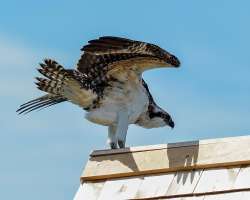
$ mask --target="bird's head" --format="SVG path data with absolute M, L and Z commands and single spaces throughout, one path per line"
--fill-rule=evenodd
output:
M 169 114 L 165 111 L 156 105 L 154 104 L 150 104 L 152 105 L 149 105 L 146 117 L 141 119 L 137 123 L 145 128 L 154 128 L 168 126 L 172 128 L 174 128 L 175 125 L 174 122 Z
M 152 124 L 153 125 L 156 127 L 159 127 L 168 126 L 172 128 L 174 128 L 175 125 L 174 122 L 169 114 L 165 111 L 161 109 L 157 108 L 158 109 L 154 109 L 150 111 L 149 112 L 149 117 Z

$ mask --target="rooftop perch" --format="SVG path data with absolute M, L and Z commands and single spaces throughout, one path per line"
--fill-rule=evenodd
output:
M 81 182 L 80 186 L 73 200 L 90 200 L 95 199 L 102 200 L 115 199 L 113 200 L 132 199 L 159 199 L 182 200 L 232 200 L 245 200 L 250 199 L 250 136 L 240 136 L 227 138 L 175 143 L 147 146 L 135 147 L 113 150 L 97 150 L 92 152 L 80 178 Z

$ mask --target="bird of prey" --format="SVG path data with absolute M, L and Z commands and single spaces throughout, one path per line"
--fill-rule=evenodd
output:
M 180 62 L 177 57 L 156 45 L 148 43 L 124 38 L 109 36 L 105 36 L 97 39 L 91 40 L 80 50 L 83 52 L 77 65 L 76 69 L 66 69 L 55 61 L 50 59 L 45 59 L 38 70 L 44 77 L 37 77 L 36 86 L 47 94 L 21 105 L 17 112 L 20 114 L 51 106 L 63 102 L 68 101 L 81 107 L 86 111 L 86 119 L 94 123 L 100 124 L 108 127 L 108 143 L 112 149 L 117 148 L 124 148 L 125 144 L 128 127 L 131 123 L 142 127 L 151 128 L 166 126 L 174 127 L 174 123 L 170 115 L 156 104 L 150 92 L 146 83 L 142 77 L 142 73 L 147 70 L 162 67 L 174 67 L 176 68 L 180 66 Z

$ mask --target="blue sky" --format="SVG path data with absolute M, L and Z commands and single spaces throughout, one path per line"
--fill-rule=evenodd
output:
M 43 94 L 35 88 L 33 77 L 37 75 L 36 69 L 40 61 L 46 57 L 53 58 L 66 67 L 74 68 L 80 55 L 79 49 L 89 40 L 104 35 L 120 36 L 155 43 L 175 54 L 183 62 L 180 69 L 162 69 L 146 72 L 144 76 L 158 104 L 170 112 L 176 123 L 175 130 L 164 128 L 148 130 L 133 126 L 129 127 L 127 145 L 132 146 L 153 144 L 210 138 L 246 135 L 250 133 L 250 110 L 249 106 L 250 98 L 250 63 L 249 54 L 250 38 L 249 13 L 250 1 L 218 1 L 214 0 L 206 1 L 169 1 L 165 0 L 151 1 L 108 1 L 14 1 L 10 0 L 1 3 L 0 12 L 0 80 L 1 107 L 0 121 L 1 127 L 0 138 L 0 154 L 1 158 L 0 173 L 0 199 L 72 199 L 79 184 L 79 177 L 91 150 L 105 148 L 107 133 L 106 128 L 92 124 L 84 119 L 84 112 L 76 106 L 67 103 L 39 112 L 35 112 L 25 116 L 17 116 L 15 110 L 22 103 L 32 98 Z

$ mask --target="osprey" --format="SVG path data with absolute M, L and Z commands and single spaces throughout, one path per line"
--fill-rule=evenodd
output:
M 20 114 L 43 108 L 67 101 L 77 105 L 87 111 L 86 119 L 92 122 L 106 126 L 108 126 L 108 143 L 112 149 L 120 147 L 121 148 L 125 147 L 126 136 L 129 124 L 135 124 L 147 128 L 152 128 L 166 126 L 174 127 L 174 123 L 170 115 L 156 104 L 150 92 L 146 83 L 142 77 L 142 73 L 147 70 L 162 67 L 180 67 L 180 61 L 173 55 L 158 46 L 149 43 L 122 38 L 109 36 L 105 36 L 98 39 L 88 41 L 88 44 L 81 49 L 83 53 L 77 65 L 76 69 L 66 69 L 55 61 L 50 59 L 45 59 L 38 70 L 44 77 L 37 77 L 36 86 L 47 94 L 21 105 L 17 112 Z

